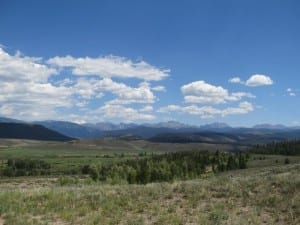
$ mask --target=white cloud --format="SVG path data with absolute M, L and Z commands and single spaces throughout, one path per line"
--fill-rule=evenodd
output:
M 242 81 L 241 78 L 237 77 L 230 78 L 228 81 L 231 83 L 237 83 L 245 85 L 251 87 L 264 86 L 268 85 L 272 85 L 274 83 L 272 79 L 268 76 L 259 74 L 254 74 L 246 81 Z
M 20 119 L 31 120 L 67 118 L 59 112 L 58 108 L 72 108 L 76 111 L 86 108 L 91 100 L 103 97 L 105 93 L 111 93 L 115 96 L 110 102 L 110 106 L 105 105 L 103 109 L 122 109 L 127 113 L 126 116 L 132 120 L 134 116 L 148 120 L 154 117 L 142 112 L 151 112 L 150 105 L 139 110 L 128 107 L 119 106 L 118 104 L 123 104 L 142 103 L 151 104 L 156 101 L 156 96 L 153 94 L 151 85 L 147 82 L 142 82 L 136 87 L 132 87 L 124 83 L 116 82 L 111 79 L 104 77 L 116 77 L 139 78 L 145 80 L 158 80 L 162 79 L 168 75 L 168 70 L 160 70 L 144 62 L 133 63 L 129 60 L 118 57 L 106 57 L 94 59 L 88 58 L 80 58 L 76 59 L 71 57 L 60 58 L 58 57 L 48 60 L 48 65 L 40 58 L 24 56 L 19 51 L 14 55 L 9 54 L 0 47 L 0 80 L 1 84 L 0 93 L 0 114 Z M 48 66 L 55 64 L 60 67 L 68 66 L 73 67 L 74 74 L 79 75 L 84 74 L 84 77 L 71 77 L 59 79 L 62 71 Z M 104 78 L 91 76 L 95 69 L 97 75 L 103 75 Z M 157 86 L 153 89 L 158 89 L 162 90 L 161 86 Z M 50 79 L 53 75 L 56 79 Z M 132 112 L 131 117 L 128 113 Z M 108 117 L 108 114 L 102 114 Z
M 166 69 L 160 69 L 149 64 L 144 61 L 134 62 L 128 59 L 122 57 L 114 56 L 109 56 L 94 58 L 87 57 L 83 58 L 75 58 L 71 56 L 67 56 L 63 57 L 57 57 L 51 58 L 46 62 L 50 65 L 55 66 L 62 68 L 72 68 L 72 74 L 81 76 L 88 75 L 97 75 L 103 78 L 111 78 L 115 77 L 120 78 L 135 78 L 144 80 L 149 81 L 158 81 L 163 79 L 169 75 L 170 70 Z
M 244 101 L 246 102 L 240 102 L 238 106 L 239 107 L 230 107 L 225 109 L 221 111 L 221 115 L 223 116 L 232 115 L 241 114 L 245 114 L 254 110 L 254 108 L 252 104 L 248 102 Z
M 168 106 L 158 109 L 157 112 L 163 113 L 178 112 L 192 115 L 199 116 L 202 118 L 213 118 L 215 115 L 220 114 L 221 111 L 219 109 L 209 106 L 204 106 L 200 107 L 196 105 L 185 106 L 173 105 L 168 105 Z
M 294 90 L 291 88 L 287 88 L 287 90 L 286 90 L 289 96 L 295 97 L 296 95 L 296 91 L 298 90 Z
M 109 120 L 119 120 L 127 122 L 140 121 L 147 120 L 151 120 L 155 119 L 155 116 L 151 114 L 143 113 L 142 110 L 135 109 L 130 107 L 125 107 L 122 105 L 117 105 L 107 104 L 103 106 L 94 111 L 90 112 L 90 114 L 102 119 Z
M 104 95 L 99 90 L 98 92 L 97 81 L 96 79 L 89 79 L 79 78 L 72 87 L 73 92 L 80 98 L 87 100 L 94 98 L 96 95 L 100 97 Z
M 253 75 L 247 80 L 245 84 L 248 86 L 253 87 L 260 86 L 271 85 L 273 84 L 273 80 L 268 76 L 264 75 L 257 74 Z
M 2 105 L 0 108 L 0 114 L 5 116 L 9 116 L 13 114 L 14 110 L 14 107 L 11 105 Z
M 240 100 L 245 97 L 250 98 L 256 98 L 256 96 L 250 93 L 246 92 L 236 92 L 232 93 L 229 97 L 228 95 L 228 100 L 236 101 Z
M 7 82 L 11 81 L 16 82 L 14 81 L 27 82 L 31 81 L 38 82 L 46 82 L 50 76 L 58 73 L 56 69 L 52 68 L 42 64 L 40 58 L 22 56 L 18 51 L 15 55 L 10 55 L 7 53 L 0 47 L 0 80 L 3 81 L 7 81 Z
M 99 91 L 107 91 L 117 95 L 117 98 L 109 102 L 112 104 L 121 104 L 142 103 L 154 103 L 156 99 L 155 95 L 153 93 L 149 84 L 144 82 L 139 85 L 140 86 L 135 88 L 125 85 L 127 84 L 115 82 L 109 78 L 105 78 L 95 83 L 96 86 Z
M 238 83 L 242 84 L 244 82 L 238 77 L 232 77 L 234 78 L 230 78 L 228 81 L 231 83 Z
M 166 92 L 166 88 L 163 86 L 157 86 L 150 88 L 154 91 Z
M 46 62 L 39 58 L 26 56 L 18 52 L 12 56 L 0 48 L 0 115 L 26 120 L 59 119 L 81 122 L 91 122 L 107 120 L 113 121 L 117 120 L 130 122 L 156 119 L 152 104 L 158 100 L 153 92 L 160 91 L 165 92 L 166 88 L 160 85 L 152 86 L 151 81 L 159 81 L 169 75 L 169 70 L 162 70 L 143 62 L 134 62 L 124 58 L 113 56 L 94 58 L 53 57 Z M 230 101 L 239 101 L 245 98 L 256 98 L 251 93 L 241 92 L 231 92 L 220 86 L 215 86 L 202 81 L 197 81 L 182 86 L 181 90 L 187 103 L 216 104 L 226 103 Z M 160 108 L 158 112 L 179 112 L 199 116 L 203 118 L 247 113 L 253 110 L 252 103 L 242 102 L 236 107 L 229 107 L 222 109 L 206 105 L 201 107 L 195 105 L 185 106 L 171 105 Z M 129 85 L 130 82 L 118 82 L 113 78 L 132 78 L 142 80 L 138 85 Z M 66 73 L 65 69 L 71 68 L 71 74 Z M 146 105 L 137 108 L 137 103 Z M 98 108 L 94 110 L 90 109 L 91 105 Z M 134 103 L 134 106 L 127 106 Z M 96 101 L 98 105 L 94 106 Z
M 142 112 L 152 112 L 153 111 L 153 107 L 151 105 L 147 105 L 149 106 L 146 106 L 140 109 L 139 111 Z
M 130 104 L 134 103 L 153 104 L 157 99 L 152 90 L 163 91 L 162 86 L 157 86 L 152 89 L 151 84 L 145 81 L 154 80 L 160 80 L 167 76 L 170 71 L 164 70 L 160 70 L 144 62 L 133 63 L 132 61 L 119 57 L 104 57 L 95 59 L 87 58 L 58 57 L 49 59 L 47 64 L 40 58 L 26 56 L 18 52 L 14 55 L 9 54 L 0 47 L 0 80 L 1 84 L 0 93 L 0 114 L 3 115 L 26 120 L 36 120 L 54 118 L 75 119 L 62 114 L 60 110 L 64 108 L 68 108 L 72 111 L 80 110 L 81 112 L 88 106 L 90 101 L 101 98 L 108 92 L 115 96 L 108 102 L 115 105 L 122 104 Z M 132 87 L 124 83 L 113 81 L 110 77 L 138 78 L 144 80 L 136 87 Z M 82 74 L 86 76 L 62 76 L 63 69 L 57 68 L 52 68 L 54 64 L 60 67 L 73 67 L 74 74 L 78 75 Z M 150 112 L 150 107 L 146 107 L 137 112 Z M 91 76 L 94 70 L 98 76 Z M 149 115 L 140 114 L 147 119 Z M 97 66 L 101 66 L 98 71 Z M 86 115 L 81 115 L 82 119 Z M 81 119 L 76 117 L 76 121 Z
M 14 55 L 9 54 L 0 48 L 0 80 L 1 84 L 0 95 L 0 101 L 1 107 L 0 114 L 28 120 L 33 119 L 47 118 L 51 116 L 55 115 L 55 107 L 70 107 L 73 103 L 70 97 L 73 94 L 69 88 L 62 86 L 56 86 L 48 82 L 49 77 L 58 73 L 55 69 L 49 67 L 43 64 L 41 59 L 37 58 L 24 56 L 19 52 Z
M 182 94 L 183 92 L 185 102 L 190 103 L 197 103 L 216 104 L 220 104 L 225 103 L 228 101 L 236 101 L 240 100 L 245 97 L 251 98 L 255 98 L 255 96 L 250 93 L 240 92 L 238 92 L 230 94 L 227 89 L 224 89 L 224 88 L 220 86 L 216 86 L 209 84 L 204 81 L 196 81 L 182 86 L 181 88 Z
M 165 107 L 160 108 L 157 112 L 164 113 L 177 112 L 198 116 L 200 116 L 200 118 L 213 118 L 218 115 L 223 116 L 235 115 L 240 114 L 245 114 L 250 112 L 254 110 L 254 108 L 252 104 L 248 102 L 244 101 L 246 102 L 240 102 L 238 106 L 236 107 L 230 107 L 223 109 L 219 109 L 214 107 L 208 106 L 204 106 L 200 107 L 196 105 L 185 106 L 173 105 L 169 105 Z

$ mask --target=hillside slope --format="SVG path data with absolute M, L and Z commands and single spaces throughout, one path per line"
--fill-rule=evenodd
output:
M 0 138 L 15 139 L 24 139 L 37 140 L 58 141 L 69 141 L 74 139 L 64 135 L 57 132 L 44 127 L 40 125 L 27 124 L 15 123 L 0 123 Z

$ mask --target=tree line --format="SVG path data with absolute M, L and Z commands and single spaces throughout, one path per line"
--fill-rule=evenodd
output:
M 50 168 L 51 168 L 50 164 L 46 162 L 41 160 L 23 159 L 9 159 L 8 158 L 6 167 L 0 171 L 0 175 L 9 177 L 20 176 L 30 176 L 45 175 L 49 175 L 50 173 Z
M 200 177 L 203 174 L 209 171 L 216 173 L 222 171 L 238 169 L 243 169 L 247 167 L 247 158 L 246 154 L 240 153 L 232 153 L 218 152 L 213 153 L 206 151 L 187 151 L 183 152 L 177 152 L 158 155 L 153 155 L 140 159 L 130 160 L 104 165 L 87 165 L 83 166 L 82 171 L 83 174 L 89 174 L 94 180 L 98 180 L 106 182 L 115 183 L 126 182 L 132 184 L 144 184 L 152 182 L 172 181 L 179 179 L 192 179 Z
M 156 182 L 191 179 L 198 178 L 202 175 L 208 172 L 216 173 L 228 170 L 239 169 L 243 169 L 247 167 L 248 155 L 243 153 L 231 153 L 216 151 L 217 152 L 201 151 L 187 151 L 183 152 L 177 152 L 161 154 L 142 154 L 138 157 L 134 159 L 126 160 L 104 164 L 84 165 L 73 174 L 81 175 L 79 174 L 88 175 L 94 180 L 112 183 L 119 183 L 124 182 L 132 184 L 144 184 L 152 182 Z M 8 177 L 21 176 L 51 175 L 53 172 L 49 163 L 42 160 L 26 159 L 8 159 L 5 163 L 4 167 L 0 170 L 0 175 Z
M 262 145 L 258 145 L 250 151 L 251 153 L 260 154 L 265 154 L 284 155 L 290 156 L 295 155 L 300 155 L 300 140 L 288 140 L 290 141 L 277 142 L 273 142 L 268 144 Z

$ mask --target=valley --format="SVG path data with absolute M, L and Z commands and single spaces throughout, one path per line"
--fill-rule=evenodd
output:
M 118 0 L 111 1 L 31 0 L 0 0 L 0 225 L 300 225 L 300 75 L 300 25 L 300 1 L 267 0 L 263 1 L 222 1 L 196 0 L 192 1 Z

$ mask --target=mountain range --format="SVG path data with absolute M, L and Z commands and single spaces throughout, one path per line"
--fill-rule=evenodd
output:
M 52 120 L 42 121 L 26 122 L 9 118 L 0 117 L 0 123 L 21 124 L 29 126 L 32 125 L 39 125 L 39 130 L 42 127 L 60 134 L 66 138 L 90 139 L 108 137 L 124 138 L 128 140 L 145 139 L 155 142 L 172 142 L 181 143 L 194 142 L 217 143 L 242 143 L 246 144 L 263 143 L 273 141 L 277 141 L 294 138 L 300 138 L 300 127 L 289 127 L 282 125 L 262 124 L 256 125 L 250 128 L 232 127 L 225 123 L 214 123 L 198 126 L 189 125 L 175 121 L 169 121 L 167 122 L 138 124 L 132 123 L 124 123 L 116 124 L 105 122 L 90 124 L 80 124 L 63 121 L 50 121 Z M 0 133 L 0 137 L 4 137 L 1 133 Z M 41 139 L 38 135 L 36 139 Z M 34 136 L 30 139 L 35 139 Z

